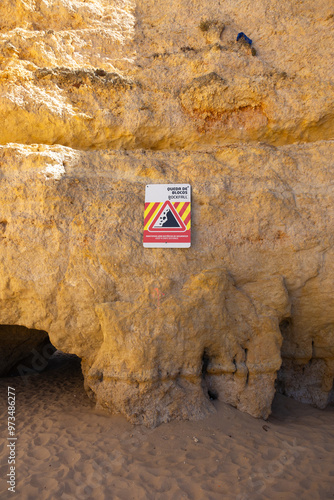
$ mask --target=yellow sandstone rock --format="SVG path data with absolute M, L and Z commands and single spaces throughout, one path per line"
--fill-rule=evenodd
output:
M 124 414 L 132 421 L 155 425 L 173 418 L 198 418 L 213 409 L 209 398 L 218 397 L 255 416 L 268 417 L 276 385 L 284 393 L 322 407 L 334 400 L 333 206 L 334 98 L 332 44 L 330 38 L 334 22 L 333 9 L 327 0 L 292 2 L 284 0 L 250 2 L 238 0 L 170 0 L 5 0 L 0 3 L 0 172 L 1 178 L 0 203 L 0 324 L 46 331 L 57 348 L 81 356 L 86 388 L 99 405 Z M 193 192 L 193 229 L 191 249 L 142 249 L 142 238 L 145 183 L 190 182 Z M 235 39 L 241 31 L 253 40 L 252 47 Z
M 130 151 L 82 152 L 60 146 L 33 146 L 11 145 L 1 148 L 1 223 L 3 228 L 0 279 L 2 324 L 16 324 L 48 332 L 52 343 L 62 351 L 75 353 L 82 358 L 86 388 L 101 406 L 124 414 L 132 421 L 155 425 L 173 418 L 198 418 L 212 409 L 208 394 L 226 401 L 255 416 L 268 417 L 275 388 L 275 379 L 281 364 L 281 343 L 284 361 L 279 380 L 289 392 L 298 394 L 298 375 L 305 367 L 304 400 L 323 406 L 332 398 L 334 352 L 332 330 L 334 314 L 333 287 L 333 205 L 332 168 L 334 141 L 323 141 L 316 144 L 283 147 L 234 145 L 206 153 Z M 143 249 L 142 242 L 145 185 L 149 182 L 163 183 L 181 179 L 193 186 L 193 236 L 191 249 Z
M 265 0 L 256 3 L 232 0 L 220 2 L 210 0 L 186 2 L 138 1 L 122 0 L 33 2 L 13 1 L 1 2 L 0 61 L 0 81 L 2 125 L 0 132 L 0 144 L 11 142 L 59 144 L 81 149 L 131 148 L 204 150 L 210 145 L 217 146 L 240 141 L 264 141 L 274 145 L 332 139 L 334 123 L 333 71 L 331 45 L 328 40 L 334 21 L 330 5 L 324 0 L 317 0 L 316 16 L 312 1 L 292 6 L 288 1 L 270 2 L 270 11 Z M 235 38 L 240 31 L 245 31 L 253 40 L 256 56 Z

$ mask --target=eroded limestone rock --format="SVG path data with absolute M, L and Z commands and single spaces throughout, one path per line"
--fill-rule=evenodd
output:
M 324 141 L 314 144 L 279 147 L 235 145 L 205 153 L 175 152 L 124 152 L 110 151 L 82 152 L 60 146 L 31 145 L 9 145 L 0 149 L 1 200 L 0 319 L 1 324 L 17 324 L 48 331 L 52 344 L 62 351 L 74 353 L 81 357 L 86 388 L 99 405 L 124 414 L 129 420 L 154 425 L 176 418 L 198 418 L 213 410 L 208 392 L 255 416 L 267 417 L 275 390 L 275 379 L 281 364 L 281 344 L 283 358 L 306 364 L 316 358 L 300 383 L 316 380 L 318 387 L 311 400 L 320 407 L 329 399 L 332 385 L 334 308 L 333 295 L 333 201 L 332 170 L 334 142 Z M 142 242 L 145 184 L 151 183 L 181 182 L 192 184 L 192 245 L 190 249 L 143 249 Z M 299 396 L 294 375 L 289 392 Z
M 332 7 L 327 0 L 305 1 L 293 4 L 289 0 L 257 1 L 171 0 L 54 0 L 5 0 L 0 3 L 0 83 L 1 143 L 0 192 L 0 322 L 4 325 L 20 325 L 49 332 L 53 343 L 61 350 L 78 354 L 83 360 L 86 389 L 100 405 L 123 413 L 132 421 L 153 425 L 175 418 L 197 418 L 212 410 L 209 395 L 216 396 L 256 416 L 268 416 L 278 371 L 278 388 L 286 394 L 321 407 L 334 400 L 333 379 L 333 175 L 334 99 L 332 47 L 328 40 L 334 24 Z M 193 242 L 190 250 L 142 249 L 143 188 L 147 182 L 190 182 L 193 189 Z M 235 40 L 241 30 L 253 40 L 252 48 Z
M 60 144 L 79 149 L 127 148 L 206 150 L 208 146 L 217 146 L 240 142 L 264 141 L 274 145 L 332 139 L 334 126 L 334 97 L 332 51 L 328 38 L 334 23 L 332 8 L 326 0 L 317 0 L 316 10 L 312 1 L 292 6 L 288 0 L 272 0 L 269 9 L 265 0 L 254 3 L 249 1 L 227 0 L 222 3 L 210 0 L 183 1 L 141 0 L 92 0 L 88 1 L 68 0 L 24 2 L 20 0 L 5 0 L 0 5 L 0 109 L 2 120 L 0 131 L 0 145 L 10 142 Z M 241 30 L 252 38 L 256 57 L 235 38 Z

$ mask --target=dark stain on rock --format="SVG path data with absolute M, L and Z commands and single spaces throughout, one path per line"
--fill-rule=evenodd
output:
M 72 87 L 79 88 L 83 85 L 96 86 L 102 86 L 106 88 L 122 89 L 125 90 L 132 89 L 135 84 L 132 80 L 125 78 L 114 72 L 110 73 L 100 68 L 94 69 L 88 69 L 84 68 L 74 69 L 63 67 L 56 67 L 54 68 L 41 68 L 35 71 L 35 78 L 39 80 L 49 80 L 57 84 L 61 88 L 65 88 Z

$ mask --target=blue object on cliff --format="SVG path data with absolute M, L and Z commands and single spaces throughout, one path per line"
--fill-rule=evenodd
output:
M 252 40 L 248 37 L 242 32 L 240 32 L 237 36 L 237 41 L 239 41 L 242 37 L 251 47 L 252 43 Z

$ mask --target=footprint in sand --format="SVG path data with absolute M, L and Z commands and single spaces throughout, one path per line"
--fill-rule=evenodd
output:
M 50 434 L 48 433 L 40 433 L 34 440 L 34 445 L 37 446 L 44 446 L 48 444 L 50 440 Z
M 31 476 L 30 485 L 34 487 L 36 487 L 40 489 L 46 489 L 49 493 L 53 490 L 55 490 L 58 486 L 58 481 L 55 479 L 44 475 L 36 474 Z
M 29 454 L 31 458 L 35 458 L 37 460 L 46 460 L 50 457 L 50 453 L 47 448 L 46 448 L 42 446 L 34 446 L 31 450 Z
M 72 466 L 80 460 L 82 459 L 82 455 L 70 449 L 67 450 L 59 453 L 58 456 L 62 464 L 67 464 Z

